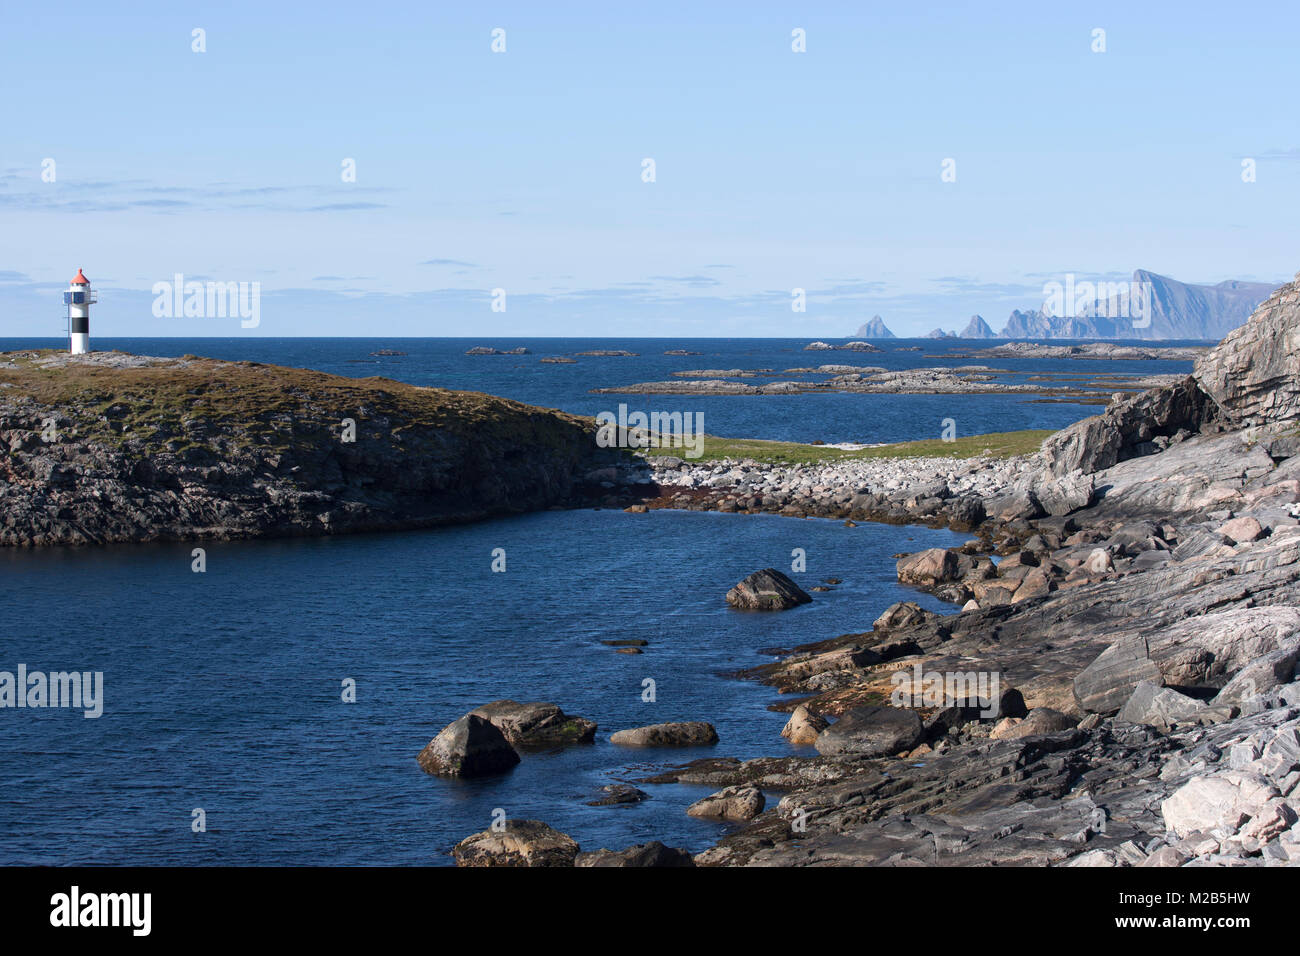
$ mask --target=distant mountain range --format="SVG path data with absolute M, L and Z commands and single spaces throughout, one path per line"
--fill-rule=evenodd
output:
M 861 339 L 892 339 L 896 337 L 887 327 L 879 315 L 875 315 L 870 321 L 862 325 L 853 337 Z
M 937 329 L 927 335 L 931 338 L 1009 339 L 1092 338 L 1117 339 L 1187 339 L 1218 340 L 1247 320 L 1256 307 L 1278 287 L 1272 284 L 1229 280 L 1210 286 L 1185 283 L 1144 270 L 1136 270 L 1128 283 L 1074 281 L 1073 276 L 1044 292 L 1044 308 L 1030 311 L 1013 310 L 1001 332 L 996 334 L 980 315 L 973 316 L 961 334 Z M 878 315 L 854 333 L 858 339 L 895 338 Z

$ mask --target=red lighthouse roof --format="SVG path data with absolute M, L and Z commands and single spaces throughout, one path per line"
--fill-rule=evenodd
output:
M 76 276 L 71 280 L 72 284 L 80 284 L 89 285 L 90 281 L 85 277 L 80 267 Z

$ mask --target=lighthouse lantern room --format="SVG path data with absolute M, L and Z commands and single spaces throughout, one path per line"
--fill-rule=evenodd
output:
M 89 306 L 97 301 L 96 294 L 90 286 L 90 282 L 79 268 L 76 276 L 71 280 L 68 290 L 64 292 L 64 301 L 68 308 L 69 350 L 71 354 L 83 354 L 89 351 Z

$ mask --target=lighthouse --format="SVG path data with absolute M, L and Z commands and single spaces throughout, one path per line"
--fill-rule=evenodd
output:
M 83 354 L 89 351 L 89 306 L 97 301 L 94 290 L 90 286 L 90 282 L 79 268 L 76 276 L 71 280 L 68 290 L 64 292 L 64 301 L 68 308 L 69 350 L 71 354 Z

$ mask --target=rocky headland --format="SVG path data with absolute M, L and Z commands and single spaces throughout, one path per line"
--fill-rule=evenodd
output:
M 0 545 L 21 546 L 188 539 L 311 535 L 420 527 L 588 501 L 619 453 L 596 447 L 593 421 L 477 393 L 421 388 L 381 378 L 355 379 L 296 369 L 198 358 L 160 359 L 107 351 L 74 357 L 54 350 L 0 354 Z

